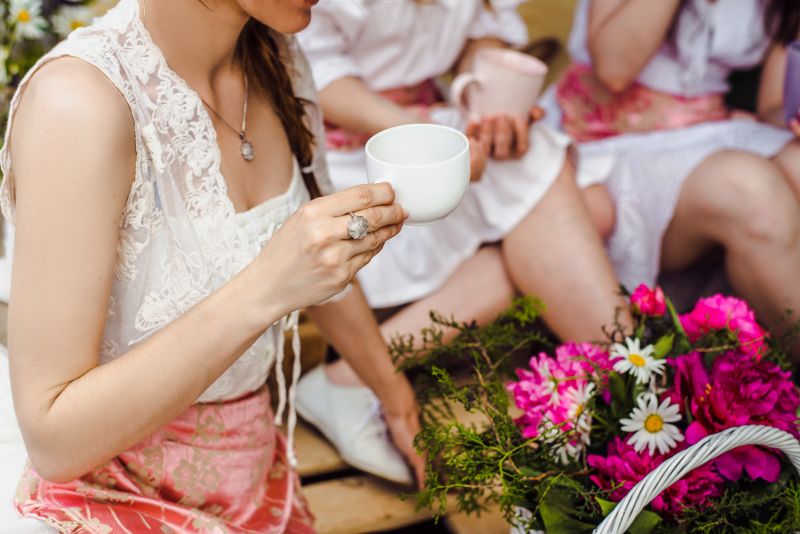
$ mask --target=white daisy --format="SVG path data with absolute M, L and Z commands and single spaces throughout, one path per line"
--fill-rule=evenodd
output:
M 626 338 L 626 345 L 618 344 L 614 345 L 611 352 L 611 357 L 614 362 L 613 369 L 620 373 L 629 373 L 635 375 L 637 383 L 643 384 L 648 382 L 653 374 L 659 375 L 663 374 L 665 364 L 664 360 L 657 360 L 651 356 L 655 350 L 652 344 L 642 348 L 640 346 L 640 341 L 637 339 Z
M 92 19 L 93 13 L 92 9 L 86 6 L 65 6 L 52 16 L 51 21 L 54 31 L 62 37 L 65 37 L 75 30 L 88 25 Z
M 47 23 L 45 19 L 41 16 L 42 0 L 11 0 L 9 22 L 16 26 L 17 35 L 23 38 L 30 39 L 39 39 L 44 36 Z
M 551 446 L 550 453 L 564 465 L 567 465 L 578 458 L 583 449 L 583 445 L 580 441 L 576 442 L 570 441 L 563 442 L 561 439 L 564 431 L 560 427 L 555 425 L 551 421 L 547 420 L 540 425 L 539 432 L 542 442 Z
M 541 358 L 535 366 L 535 371 L 543 378 L 542 385 L 545 394 L 549 395 L 549 401 L 551 405 L 558 403 L 560 395 L 558 387 L 559 381 L 552 373 L 549 360 L 545 358 Z
M 565 397 L 569 406 L 568 415 L 574 421 L 576 433 L 578 432 L 583 442 L 588 445 L 591 431 L 592 417 L 591 413 L 586 410 L 587 405 L 594 395 L 595 387 L 595 383 L 589 383 L 576 387 L 572 387 L 566 392 Z
M 671 424 L 681 419 L 678 406 L 672 403 L 668 398 L 663 400 L 659 406 L 656 395 L 643 395 L 638 398 L 638 406 L 634 408 L 629 417 L 620 420 L 623 432 L 633 432 L 627 442 L 634 447 L 636 452 L 641 452 L 647 447 L 652 456 L 656 448 L 663 455 L 675 447 L 679 441 L 683 441 L 684 437 L 676 426 Z

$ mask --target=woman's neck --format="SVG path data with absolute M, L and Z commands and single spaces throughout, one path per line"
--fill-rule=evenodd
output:
M 171 67 L 194 88 L 204 93 L 208 91 L 214 94 L 222 76 L 239 71 L 235 61 L 235 51 L 238 38 L 249 17 L 234 0 L 214 0 L 210 3 L 199 0 L 140 0 L 145 24 L 153 39 L 162 51 Z

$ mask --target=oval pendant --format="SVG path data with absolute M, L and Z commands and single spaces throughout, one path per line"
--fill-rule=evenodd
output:
M 245 161 L 252 161 L 254 158 L 254 149 L 252 144 L 247 140 L 243 138 L 241 145 L 241 155 Z

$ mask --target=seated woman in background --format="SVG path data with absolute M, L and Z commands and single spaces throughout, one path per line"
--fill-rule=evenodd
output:
M 216 0 L 212 9 L 194 0 L 122 0 L 110 12 L 50 51 L 22 82 L 11 106 L 12 118 L 0 161 L 5 178 L 0 196 L 6 214 L 16 218 L 16 244 L 9 331 L 10 374 L 16 410 L 31 464 L 17 491 L 17 510 L 66 532 L 312 532 L 312 519 L 300 492 L 292 441 L 294 394 L 299 371 L 298 309 L 319 304 L 342 291 L 351 279 L 401 227 L 406 215 L 387 184 L 367 185 L 309 201 L 329 186 L 325 164 L 313 135 L 323 129 L 309 71 L 294 41 L 280 34 L 300 31 L 311 18 L 308 0 Z M 419 427 L 413 393 L 404 376 L 397 374 L 364 296 L 356 289 L 333 303 L 310 310 L 315 320 L 380 399 L 396 445 L 422 475 L 422 464 L 411 443 Z M 285 330 L 294 331 L 295 374 L 287 394 L 282 365 Z M 362 241 L 348 238 L 349 211 L 367 218 L 370 232 Z M 272 367 L 276 367 L 280 396 L 276 421 L 265 382 Z M 288 439 L 277 429 L 288 407 Z
M 333 184 L 338 190 L 366 181 L 364 143 L 375 132 L 398 125 L 431 121 L 465 130 L 472 139 L 474 180 L 461 206 L 444 220 L 429 226 L 406 227 L 358 277 L 371 306 L 384 317 L 402 307 L 380 325 L 386 339 L 398 334 L 416 333 L 430 324 L 429 311 L 434 310 L 461 320 L 486 322 L 508 306 L 514 292 L 540 297 L 548 307 L 544 320 L 560 338 L 582 341 L 601 338 L 601 326 L 611 323 L 621 302 L 617 282 L 575 183 L 576 164 L 569 156 L 570 138 L 524 119 L 486 116 L 480 123 L 466 124 L 456 109 L 445 104 L 433 79 L 449 72 L 469 70 L 476 52 L 484 48 L 526 44 L 527 30 L 516 10 L 521 0 L 448 0 L 379 2 L 353 1 L 320 3 L 310 26 L 299 35 L 299 41 L 309 59 L 327 124 L 328 158 Z M 405 468 L 385 437 L 375 402 L 343 361 L 317 370 L 300 380 L 298 412 L 321 429 L 349 463 L 392 480 L 402 480 Z M 589 166 L 580 161 L 578 175 Z
M 617 223 L 609 242 L 609 253 L 621 282 L 629 288 L 641 283 L 653 284 L 660 271 L 682 270 L 716 247 L 724 248 L 727 273 L 734 288 L 751 302 L 767 324 L 780 320 L 786 309 L 800 310 L 800 284 L 796 283 L 800 259 L 800 155 L 800 146 L 776 114 L 767 111 L 781 106 L 782 74 L 781 59 L 786 43 L 796 38 L 800 24 L 800 4 L 792 0 L 579 0 L 569 46 L 573 63 L 544 101 L 548 119 L 579 141 L 581 156 L 604 154 L 616 158 L 606 184 L 616 204 Z M 760 88 L 762 119 L 770 115 L 775 126 L 732 114 L 724 105 L 730 73 L 736 69 L 749 69 L 762 63 L 770 57 Z

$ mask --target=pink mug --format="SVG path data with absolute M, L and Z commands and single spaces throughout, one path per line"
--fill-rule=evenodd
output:
M 458 75 L 453 82 L 450 93 L 451 101 L 459 107 L 463 115 L 472 119 L 478 119 L 483 116 L 503 113 L 512 116 L 527 116 L 539 97 L 548 69 L 546 64 L 531 56 L 513 50 L 493 48 L 478 51 L 474 60 L 473 70 Z M 468 99 L 468 106 L 464 100 L 465 95 Z

